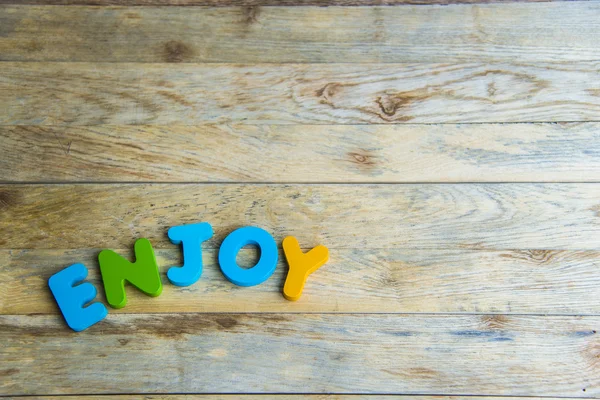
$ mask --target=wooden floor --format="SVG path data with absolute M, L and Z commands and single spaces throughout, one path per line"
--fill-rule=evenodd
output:
M 256 394 L 271 394 L 270 400 L 298 399 L 297 394 L 319 399 L 380 399 L 387 395 L 408 395 L 419 400 L 483 399 L 531 397 L 600 398 L 600 1 L 563 2 L 355 0 L 0 0 L 0 396 L 129 400 L 144 397 L 171 400 L 254 398 Z M 82 261 L 90 270 L 89 279 L 102 291 L 96 256 L 105 247 L 132 257 L 132 243 L 143 236 L 153 243 L 165 285 L 161 297 L 150 298 L 128 287 L 128 305 L 81 334 L 67 328 L 47 287 L 48 277 L 71 264 Z M 279 244 L 285 236 L 295 235 L 306 250 L 322 243 L 330 249 L 330 262 L 310 277 L 300 302 L 287 302 L 281 293 L 287 270 L 281 253 L 277 272 L 264 284 L 249 288 L 236 287 L 223 277 L 216 262 L 219 245 L 228 232 L 243 225 L 257 225 L 271 232 Z M 211 223 L 216 235 L 204 245 L 203 279 L 189 288 L 173 287 L 163 275 L 169 266 L 182 264 L 181 250 L 165 236 L 170 226 L 203 221 Z M 257 252 L 243 249 L 238 259 L 251 266 Z

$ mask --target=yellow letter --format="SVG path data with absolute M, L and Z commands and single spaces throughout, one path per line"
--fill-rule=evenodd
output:
M 312 249 L 306 254 L 302 253 L 298 240 L 292 236 L 288 236 L 283 241 L 283 250 L 289 266 L 288 274 L 284 285 L 283 294 L 286 299 L 291 301 L 295 301 L 299 299 L 302 293 L 306 281 L 309 275 L 318 269 L 328 261 L 329 255 L 327 247 L 320 245 Z

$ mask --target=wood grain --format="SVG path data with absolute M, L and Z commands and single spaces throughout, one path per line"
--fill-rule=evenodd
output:
M 577 2 L 491 4 L 415 7 L 264 7 L 256 6 L 207 8 L 183 7 L 105 8 L 78 6 L 53 7 L 35 6 L 4 6 L 0 23 L 0 61 L 174 62 L 295 63 L 377 62 L 411 63 L 502 62 L 553 62 L 596 61 L 600 59 L 600 7 L 597 2 Z
M 140 313 L 226 312 L 312 312 L 344 313 L 353 312 L 383 313 L 406 312 L 429 313 L 471 313 L 600 315 L 600 275 L 597 270 L 600 253 L 591 251 L 515 250 L 511 251 L 429 250 L 331 249 L 329 262 L 310 277 L 299 302 L 288 302 L 281 295 L 288 268 L 281 253 L 275 274 L 263 284 L 249 288 L 237 287 L 225 279 L 218 266 L 216 249 L 204 250 L 204 265 L 202 278 L 191 287 L 181 288 L 169 284 L 165 275 L 168 267 L 182 264 L 182 253 L 175 247 L 171 249 L 158 249 L 156 253 L 164 285 L 163 292 L 158 298 L 149 298 L 134 288 L 127 289 L 128 303 L 124 309 L 109 312 Z M 97 261 L 98 249 L 62 250 L 33 250 L 0 250 L 0 314 L 57 314 L 58 310 L 47 286 L 47 278 L 75 262 L 81 262 L 89 268 L 88 278 L 100 292 L 98 299 L 106 303 Z M 257 257 L 256 251 L 242 250 L 237 261 L 242 265 L 253 266 Z M 126 256 L 133 257 L 129 248 L 117 251 Z
M 357 7 L 380 6 L 423 5 L 475 4 L 529 2 L 572 1 L 574 0 L 375 0 L 258 0 L 0 0 L 0 4 L 19 5 L 77 5 L 100 6 L 180 6 L 241 7 L 285 6 L 289 7 L 300 6 L 312 6 L 325 7 L 336 6 Z
M 141 124 L 151 125 L 236 123 L 253 124 L 323 124 L 493 122 L 600 121 L 600 84 L 597 78 L 600 63 L 578 63 L 562 66 L 551 65 L 425 64 L 334 65 L 302 64 L 285 65 L 183 64 L 175 67 L 165 64 L 3 63 L 0 81 L 0 125 L 62 125 Z
M 0 126 L 0 180 L 11 182 L 297 182 L 534 182 L 546 181 L 597 182 L 600 178 L 600 123 L 563 123 L 557 124 L 364 125 L 333 126 L 329 125 L 265 125 L 145 126 L 103 125 L 87 127 L 21 126 Z
M 37 398 L 216 400 L 250 399 L 267 392 L 270 400 L 295 400 L 308 395 L 315 400 L 389 399 L 390 395 L 415 396 L 418 400 L 569 398 L 600 397 L 600 117 L 600 3 L 469 0 L 0 0 L 0 396 L 53 396 Z M 109 247 L 132 259 L 133 241 L 147 236 L 155 247 L 164 285 L 163 295 L 152 299 L 128 287 L 129 305 L 82 333 L 67 328 L 47 288 L 47 278 L 70 264 L 83 261 L 104 302 L 97 262 L 98 251 Z M 296 235 L 305 250 L 322 243 L 330 248 L 331 261 L 310 277 L 300 302 L 288 302 L 280 294 L 287 269 L 282 253 L 275 273 L 265 284 L 244 289 L 223 278 L 216 261 L 220 243 L 233 229 L 246 225 L 260 226 L 271 232 L 279 245 L 286 235 Z M 184 289 L 167 283 L 166 269 L 182 263 L 181 250 L 166 239 L 169 226 L 210 221 L 216 235 L 203 245 L 204 274 L 195 285 Z M 237 261 L 251 267 L 257 258 L 257 249 L 242 249 Z
M 103 321 L 81 333 L 70 332 L 58 316 L 0 316 L 0 337 L 3 375 L 2 389 L 5 394 L 131 393 L 139 390 L 142 382 L 144 392 L 209 393 L 343 393 L 490 394 L 533 396 L 596 396 L 600 394 L 600 350 L 600 317 L 560 317 L 452 315 L 278 314 L 202 314 L 140 315 L 111 314 Z
M 273 234 L 279 244 L 286 235 L 296 236 L 303 247 L 311 248 L 319 244 L 334 248 L 363 248 L 494 249 L 527 249 L 600 250 L 598 239 L 599 234 L 600 184 L 508 184 L 354 185 L 194 184 L 117 184 L 111 185 L 66 184 L 62 185 L 0 185 L 0 231 L 4 233 L 0 241 L 0 248 L 7 249 L 118 248 L 130 248 L 138 237 L 147 237 L 156 248 L 173 248 L 166 236 L 168 227 L 207 220 L 214 226 L 215 236 L 205 243 L 205 248 L 215 248 L 233 229 L 246 225 L 260 226 Z
M 213 394 L 207 395 L 191 394 L 185 395 L 179 394 L 177 395 L 78 395 L 78 399 L 91 400 L 138 400 L 141 398 L 145 400 L 226 400 L 241 398 L 245 399 L 249 398 L 253 399 L 257 397 L 256 395 L 235 394 Z M 305 394 L 299 395 L 289 394 L 267 395 L 263 394 L 259 397 L 269 400 L 294 400 L 306 398 L 313 400 L 360 400 L 364 399 L 373 400 L 390 400 L 390 395 L 382 395 L 350 394 L 346 395 L 334 394 L 329 394 L 309 395 Z M 415 398 L 421 400 L 528 400 L 557 400 L 565 398 L 539 397 L 514 397 L 504 396 L 500 397 L 488 396 L 448 396 L 438 395 L 434 396 L 420 395 L 411 395 L 410 398 Z M 28 396 L 28 400 L 67 400 L 67 396 Z

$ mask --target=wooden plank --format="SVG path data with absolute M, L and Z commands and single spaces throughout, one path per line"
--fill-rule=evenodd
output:
M 379 0 L 375 1 L 369 0 L 0 0 L 0 4 L 19 5 L 77 5 L 100 6 L 195 6 L 222 7 L 242 7 L 285 6 L 289 7 L 300 6 L 312 6 L 325 7 L 336 6 L 357 7 L 380 6 L 423 5 L 479 4 L 498 3 L 532 2 L 569 1 L 574 0 Z
M 165 234 L 170 226 L 208 220 L 214 227 L 215 234 L 203 247 L 214 248 L 233 230 L 244 225 L 260 226 L 273 234 L 278 244 L 286 235 L 296 236 L 304 248 L 323 244 L 331 248 L 425 248 L 432 249 L 453 248 L 494 249 L 527 249 L 600 250 L 598 239 L 600 234 L 599 215 L 600 184 L 492 184 L 360 185 L 190 184 L 65 184 L 61 185 L 0 185 L 0 232 L 0 249 L 114 248 L 130 248 L 136 238 L 146 237 L 158 248 L 173 248 Z
M 53 7 L 4 5 L 0 22 L 0 60 L 14 61 L 159 62 L 222 62 L 245 63 L 265 62 L 276 63 L 293 62 L 320 63 L 443 62 L 551 62 L 596 61 L 600 59 L 600 8 L 596 2 L 577 2 L 496 4 L 414 7 L 264 7 L 257 6 L 241 7 L 192 8 L 185 7 L 105 8 L 78 6 Z
M 479 182 L 600 181 L 600 123 L 569 123 L 562 124 L 370 125 L 334 126 L 328 125 L 287 125 L 123 126 L 62 127 L 46 126 L 0 126 L 0 179 L 9 182 L 150 182 L 407 182 Z
M 57 316 L 0 316 L 0 336 L 4 375 L 1 388 L 5 394 L 143 393 L 291 393 L 330 393 L 493 394 L 529 396 L 598 396 L 600 377 L 600 317 L 544 317 L 522 316 L 355 314 L 336 315 L 320 314 L 202 314 L 138 315 L 110 314 L 105 320 L 81 333 L 71 332 Z
M 150 125 L 235 123 L 254 124 L 331 123 L 335 124 L 392 123 L 600 121 L 600 89 L 593 87 L 597 79 L 598 63 L 578 63 L 561 66 L 552 65 L 482 64 L 387 64 L 369 65 L 337 64 L 315 65 L 292 64 L 284 65 L 182 64 L 175 67 L 165 64 L 2 63 L 0 86 L 0 125 L 57 125 L 146 124 Z
M 300 395 L 288 394 L 266 395 L 264 394 L 259 397 L 269 400 L 294 400 L 306 398 L 316 400 L 390 400 L 390 395 L 377 395 L 355 394 L 344 395 L 336 394 L 326 394 L 312 395 L 304 394 Z M 172 395 L 174 394 L 163 395 L 146 395 L 142 398 L 149 400 L 229 400 L 237 398 L 256 398 L 256 395 L 238 394 L 214 394 L 206 395 L 192 394 L 184 395 L 180 394 Z M 439 395 L 435 396 L 419 395 L 412 395 L 409 397 L 421 400 L 531 400 L 535 399 L 544 400 L 555 400 L 564 399 L 564 397 L 557 398 L 547 397 L 512 397 L 504 396 L 500 397 L 488 396 L 447 396 Z M 136 400 L 140 399 L 140 395 L 78 395 L 77 398 L 85 400 Z M 67 400 L 67 396 L 28 396 L 28 400 Z
M 110 312 L 141 313 L 217 312 L 313 312 L 346 313 L 350 312 L 485 313 L 600 315 L 600 272 L 597 267 L 600 253 L 577 251 L 514 251 L 331 249 L 329 262 L 310 277 L 300 302 L 285 301 L 281 294 L 288 267 L 282 255 L 274 275 L 262 285 L 249 288 L 236 287 L 224 278 L 217 264 L 217 250 L 204 250 L 204 265 L 202 278 L 191 287 L 181 288 L 169 284 L 165 276 L 168 267 L 182 263 L 180 250 L 174 249 L 157 249 L 157 257 L 164 283 L 163 293 L 157 298 L 150 298 L 133 288 L 127 290 L 128 306 Z M 47 279 L 59 270 L 77 262 L 83 262 L 89 269 L 88 279 L 96 286 L 100 294 L 98 299 L 105 302 L 97 260 L 98 249 L 75 250 L 0 250 L 0 314 L 56 314 L 58 310 L 47 287 Z M 257 256 L 255 251 L 243 250 L 238 257 L 240 264 L 252 266 Z M 132 250 L 122 249 L 119 254 L 131 256 Z

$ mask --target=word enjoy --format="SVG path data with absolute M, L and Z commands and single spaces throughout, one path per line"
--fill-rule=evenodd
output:
M 278 259 L 278 252 L 275 240 L 267 231 L 257 227 L 247 226 L 231 232 L 224 240 L 219 249 L 218 260 L 221 270 L 226 278 L 238 286 L 254 286 L 265 282 L 275 271 Z M 135 262 L 133 263 L 111 250 L 102 250 L 98 256 L 99 265 L 107 301 L 112 308 L 123 308 L 127 302 L 125 288 L 126 281 L 147 295 L 158 296 L 162 293 L 162 284 L 154 252 L 149 240 L 142 238 L 134 243 Z M 96 287 L 90 282 L 75 285 L 87 278 L 88 270 L 82 263 L 76 263 L 49 277 L 48 285 L 68 326 L 76 331 L 83 331 L 108 316 L 108 311 L 104 304 L 97 302 L 84 306 L 95 299 L 97 292 Z M 201 244 L 213 236 L 212 226 L 207 222 L 170 227 L 168 237 L 173 244 L 182 245 L 183 259 L 183 266 L 174 266 L 168 269 L 167 276 L 172 284 L 183 287 L 192 285 L 200 279 L 202 272 L 202 253 Z M 307 277 L 327 262 L 329 255 L 327 247 L 320 245 L 306 253 L 302 252 L 298 240 L 291 235 L 283 240 L 282 245 L 289 269 L 282 293 L 287 300 L 294 301 L 300 299 Z M 260 257 L 256 265 L 248 269 L 237 266 L 236 258 L 240 249 L 247 245 L 256 245 L 260 250 Z

